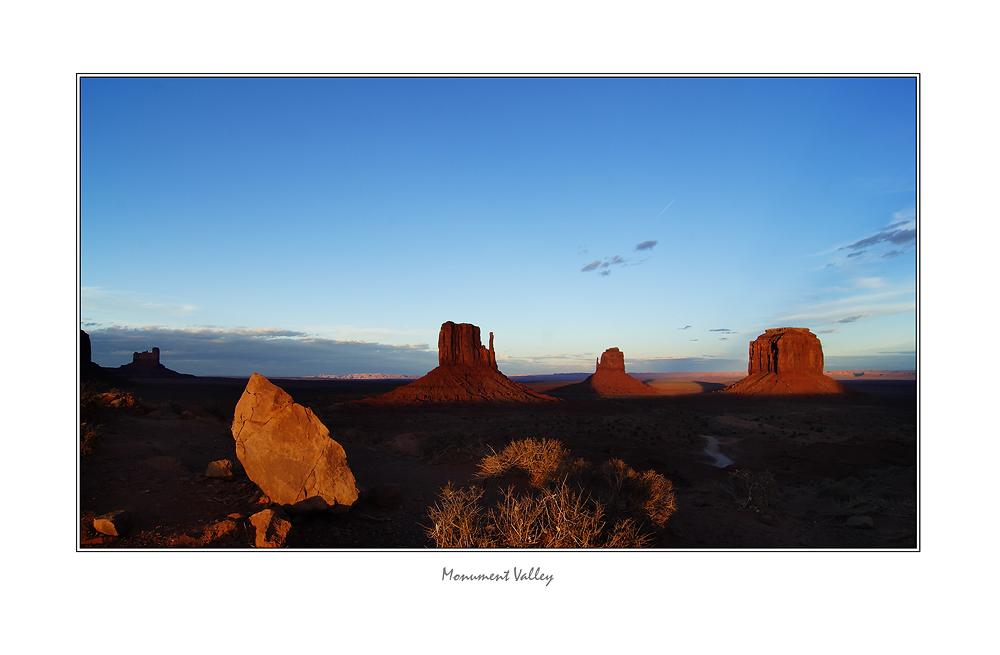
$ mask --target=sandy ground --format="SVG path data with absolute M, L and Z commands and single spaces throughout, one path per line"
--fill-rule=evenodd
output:
M 917 409 L 915 380 L 853 377 L 845 382 L 865 394 L 856 398 L 750 399 L 710 393 L 735 380 L 708 374 L 642 379 L 663 393 L 652 397 L 563 401 L 544 405 L 479 404 L 372 407 L 349 402 L 388 391 L 402 381 L 273 380 L 300 403 L 314 410 L 345 449 L 359 486 L 368 493 L 345 515 L 320 514 L 294 517 L 300 547 L 331 549 L 401 548 L 418 549 L 433 547 L 425 532 L 427 512 L 445 483 L 470 484 L 481 453 L 525 437 L 560 439 L 574 455 L 599 463 L 616 456 L 637 470 L 652 469 L 674 482 L 678 510 L 654 537 L 654 547 L 690 549 L 762 548 L 767 549 L 909 549 L 917 547 Z M 203 476 L 209 461 L 236 458 L 229 422 L 246 380 L 200 377 L 193 380 L 146 382 L 132 387 L 146 412 L 110 412 L 92 454 L 81 459 L 79 470 L 80 543 L 83 548 L 251 547 L 253 540 L 247 517 L 266 506 L 257 487 L 242 474 L 225 483 Z M 763 514 L 742 508 L 726 489 L 736 470 L 771 473 L 779 491 L 776 506 Z M 91 526 L 94 517 L 121 508 L 135 513 L 135 525 L 122 537 L 101 536 Z M 396 507 L 380 508 L 369 499 L 372 488 L 397 484 L 401 500 Z M 395 451 L 389 442 L 401 433 L 412 433 L 426 446 L 421 457 Z M 567 380 L 535 379 L 526 385 L 542 393 L 556 392 Z M 183 410 L 209 406 L 214 415 L 182 419 Z M 872 527 L 849 527 L 850 518 L 870 517 Z M 719 454 L 733 464 L 718 468 Z

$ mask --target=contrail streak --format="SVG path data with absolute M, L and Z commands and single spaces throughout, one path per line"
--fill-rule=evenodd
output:
M 669 208 L 669 206 L 671 206 L 675 200 L 676 199 L 674 199 L 658 214 L 656 218 L 657 218 Z

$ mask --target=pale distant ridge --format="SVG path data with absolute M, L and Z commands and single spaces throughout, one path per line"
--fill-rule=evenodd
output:
M 420 375 L 400 374 L 372 373 L 356 373 L 345 375 L 337 375 L 321 374 L 315 377 L 324 379 L 347 380 L 385 380 L 408 379 L 417 379 L 421 377 Z

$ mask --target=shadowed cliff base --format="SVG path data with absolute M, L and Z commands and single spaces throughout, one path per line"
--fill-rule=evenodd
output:
M 390 404 L 469 402 L 526 402 L 531 403 L 557 401 L 558 399 L 535 392 L 509 379 L 498 370 L 491 331 L 488 349 L 481 344 L 479 327 L 471 324 L 456 324 L 450 321 L 442 324 L 439 334 L 439 366 L 420 379 L 380 396 L 362 401 L 367 403 Z
M 578 398 L 611 396 L 660 395 L 658 390 L 629 375 L 625 372 L 624 355 L 616 346 L 605 351 L 597 362 L 595 373 L 582 382 L 553 389 L 549 391 L 550 395 L 566 398 Z

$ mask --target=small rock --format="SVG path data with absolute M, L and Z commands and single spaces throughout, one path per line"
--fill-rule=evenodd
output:
M 873 520 L 868 516 L 852 516 L 847 520 L 846 525 L 853 528 L 869 529 L 873 529 Z
M 223 459 L 210 462 L 207 467 L 205 474 L 206 477 L 213 478 L 232 479 L 234 467 L 232 461 L 227 459 Z
M 208 544 L 217 541 L 231 541 L 239 536 L 238 524 L 233 520 L 228 518 L 213 523 L 207 526 L 199 541 L 204 544 Z
M 125 510 L 118 510 L 103 515 L 94 519 L 93 525 L 96 531 L 106 535 L 122 537 L 134 523 L 135 517 L 133 513 Z
M 289 541 L 294 542 L 293 526 L 287 514 L 279 507 L 265 509 L 251 516 L 250 521 L 255 529 L 255 546 L 259 548 L 278 548 L 290 545 Z

